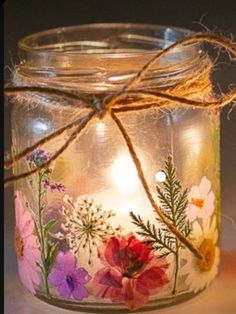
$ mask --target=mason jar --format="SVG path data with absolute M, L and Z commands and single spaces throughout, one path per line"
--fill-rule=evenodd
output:
M 71 137 L 77 127 L 96 106 L 103 114 L 95 114 L 80 133 L 76 134 L 66 149 L 50 164 L 15 183 L 15 246 L 20 278 L 25 288 L 38 298 L 53 305 L 69 309 L 105 313 L 123 313 L 135 310 L 148 310 L 178 303 L 191 298 L 206 288 L 216 276 L 219 262 L 219 213 L 220 201 L 219 140 L 219 112 L 213 109 L 199 108 L 166 99 L 150 101 L 146 98 L 135 97 L 135 93 L 154 93 L 161 90 L 167 93 L 200 101 L 213 98 L 210 76 L 211 61 L 207 53 L 198 42 L 177 47 L 158 59 L 136 85 L 131 87 L 132 97 L 124 98 L 115 106 L 121 108 L 129 106 L 129 110 L 117 112 L 114 117 L 102 107 L 103 102 L 120 92 L 155 55 L 172 44 L 194 34 L 188 30 L 155 25 L 129 24 L 93 24 L 54 29 L 34 34 L 22 39 L 18 44 L 20 61 L 17 67 L 12 81 L 15 86 L 27 88 L 9 99 L 13 104 L 12 116 L 13 156 L 74 121 L 74 125 L 37 147 L 14 165 L 14 174 L 30 171 L 48 161 Z M 151 104 L 146 110 L 138 110 L 137 104 Z

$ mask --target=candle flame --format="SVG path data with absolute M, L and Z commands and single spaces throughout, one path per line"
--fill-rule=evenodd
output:
M 111 168 L 111 174 L 113 183 L 117 186 L 120 191 L 125 192 L 133 192 L 137 187 L 139 183 L 139 181 L 136 168 L 135 167 L 131 158 L 127 155 L 120 155 L 115 160 Z

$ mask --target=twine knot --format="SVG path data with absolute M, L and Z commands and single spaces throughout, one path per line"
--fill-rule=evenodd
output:
M 93 96 L 92 99 L 92 108 L 94 108 L 96 112 L 97 117 L 101 120 L 102 119 L 105 117 L 106 113 L 106 108 L 105 104 L 104 99 L 102 100 L 96 96 Z
M 104 119 L 108 112 L 109 114 L 111 110 L 115 103 L 113 102 L 113 98 L 114 99 L 120 95 L 121 94 L 120 92 L 118 93 L 106 96 L 101 99 L 96 96 L 93 96 L 92 105 L 92 107 L 96 110 L 96 114 L 97 116 L 100 120 Z

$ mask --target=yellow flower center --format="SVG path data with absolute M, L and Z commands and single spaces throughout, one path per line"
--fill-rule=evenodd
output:
M 192 198 L 191 203 L 196 206 L 200 208 L 202 208 L 204 204 L 204 200 L 202 199 L 196 198 Z
M 214 263 L 215 259 L 215 246 L 212 240 L 210 239 L 204 239 L 199 248 L 200 254 L 201 254 L 203 258 L 198 260 L 198 264 L 199 268 L 202 272 L 209 271 L 212 267 Z
M 20 235 L 20 233 L 18 229 L 19 228 L 15 228 L 15 248 L 16 254 L 18 259 L 22 259 L 24 254 L 24 243 Z

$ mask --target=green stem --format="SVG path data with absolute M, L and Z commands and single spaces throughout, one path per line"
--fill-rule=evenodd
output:
M 38 190 L 38 207 L 39 213 L 38 217 L 39 221 L 39 232 L 41 240 L 41 252 L 43 264 L 43 266 L 44 272 L 43 270 L 45 285 L 45 289 L 47 297 L 51 297 L 49 289 L 48 278 L 48 274 L 47 267 L 45 267 L 46 256 L 45 247 L 45 241 L 43 229 L 43 220 L 42 215 L 43 207 L 41 203 L 42 189 L 42 175 L 39 171 L 39 180 L 38 185 L 39 183 Z
M 178 277 L 179 263 L 179 244 L 177 238 L 176 241 L 176 245 L 175 260 L 175 269 L 174 280 L 174 284 L 172 292 L 173 296 L 176 293 L 177 289 L 177 281 Z

